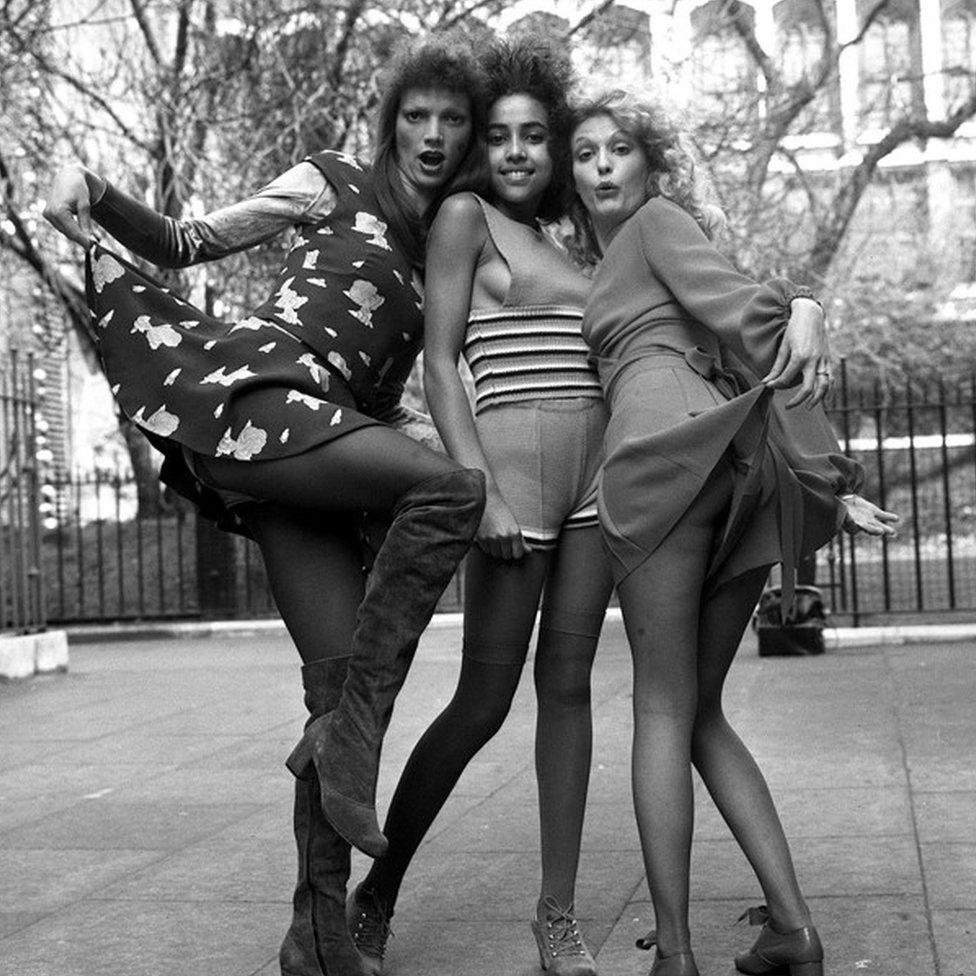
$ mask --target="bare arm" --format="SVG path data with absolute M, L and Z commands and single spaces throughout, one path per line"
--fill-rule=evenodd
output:
M 442 206 L 428 236 L 425 282 L 425 327 L 424 382 L 428 406 L 448 453 L 463 466 L 481 470 L 486 477 L 487 496 L 485 512 L 476 539 L 479 545 L 494 558 L 518 558 L 524 554 L 524 544 L 519 527 L 501 495 L 479 437 L 469 401 L 457 368 L 466 333 L 472 290 L 480 259 L 488 239 L 483 215 L 477 201 L 465 194 L 449 198 Z
M 94 238 L 92 220 L 96 221 L 124 246 L 163 267 L 184 267 L 198 262 L 217 259 L 274 237 L 293 224 L 317 221 L 328 215 L 335 205 L 335 192 L 320 170 L 310 162 L 301 162 L 246 199 L 195 219 L 175 219 L 161 214 L 78 164 L 67 167 L 56 176 L 43 214 L 63 235 L 87 248 Z

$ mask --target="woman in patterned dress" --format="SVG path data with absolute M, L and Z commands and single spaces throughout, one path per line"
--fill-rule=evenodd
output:
M 768 905 L 768 921 L 753 949 L 735 959 L 740 972 L 821 976 L 823 953 L 796 879 L 790 852 L 765 781 L 749 751 L 725 719 L 721 699 L 726 674 L 773 562 L 784 563 L 784 602 L 788 607 L 795 561 L 823 544 L 841 527 L 887 535 L 895 518 L 855 494 L 863 476 L 857 464 L 842 456 L 819 404 L 828 388 L 830 364 L 820 307 L 784 278 L 760 285 L 738 273 L 710 243 L 690 164 L 672 124 L 653 108 L 616 93 L 580 107 L 571 140 L 582 248 L 598 265 L 582 329 L 593 352 L 610 408 L 599 509 L 634 663 L 634 799 L 658 932 L 641 946 L 658 945 L 651 976 L 697 976 L 688 927 L 688 880 L 693 813 L 691 767 L 693 763 L 760 880 Z M 779 410 L 774 391 L 801 382 L 789 405 L 808 403 L 811 411 Z
M 391 848 L 373 866 L 350 900 L 350 923 L 370 972 L 379 974 L 398 891 L 413 855 L 470 759 L 489 741 L 505 720 L 522 671 L 543 593 L 534 671 L 538 708 L 535 755 L 539 790 L 542 866 L 541 890 L 532 924 L 544 969 L 561 976 L 595 976 L 595 964 L 580 934 L 572 907 L 591 754 L 590 670 L 612 584 L 596 520 L 595 501 L 605 417 L 602 392 L 579 329 L 590 281 L 539 227 L 566 213 L 571 186 L 568 147 L 570 65 L 545 44 L 533 38 L 495 44 L 481 60 L 488 75 L 489 113 L 487 137 L 491 203 L 471 193 L 454 195 L 441 206 L 428 242 L 425 373 L 428 406 L 449 453 L 461 464 L 484 471 L 488 490 L 485 512 L 466 566 L 462 667 L 454 697 L 424 734 L 406 764 L 383 827 Z M 462 351 L 473 373 L 476 404 L 473 412 L 457 369 Z
M 52 190 L 45 216 L 69 237 L 88 247 L 88 290 L 106 373 L 121 408 L 165 455 L 162 477 L 224 523 L 253 535 L 261 548 L 275 600 L 303 661 L 302 677 L 310 716 L 305 735 L 288 761 L 297 779 L 294 824 L 300 860 L 293 919 L 279 954 L 284 976 L 361 976 L 361 963 L 345 926 L 344 909 L 350 843 L 375 856 L 387 847 L 375 817 L 375 784 L 381 742 L 418 638 L 478 527 L 484 500 L 483 476 L 399 433 L 381 419 L 398 400 L 422 340 L 421 284 L 425 223 L 447 191 L 481 169 L 482 75 L 468 48 L 442 36 L 407 49 L 390 70 L 379 111 L 377 148 L 372 168 L 343 153 L 323 152 L 310 156 L 253 197 L 196 221 L 164 218 L 79 166 L 63 171 Z M 182 266 L 226 255 L 296 226 L 297 234 L 271 298 L 249 316 L 231 325 L 213 319 L 156 285 L 92 240 L 91 217 L 134 252 L 165 266 Z M 392 514 L 392 522 L 365 582 L 357 516 L 366 509 Z

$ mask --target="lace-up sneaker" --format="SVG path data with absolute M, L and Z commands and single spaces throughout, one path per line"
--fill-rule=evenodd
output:
M 360 884 L 350 893 L 346 907 L 346 919 L 350 935 L 362 960 L 364 972 L 369 976 L 380 976 L 383 972 L 383 963 L 388 940 L 393 934 L 390 924 L 392 913 L 388 914 L 383 904 L 373 891 L 365 889 Z
M 597 976 L 595 962 L 584 942 L 571 905 L 563 909 L 551 895 L 544 899 L 545 918 L 532 920 L 531 927 L 538 947 L 542 969 L 554 976 Z

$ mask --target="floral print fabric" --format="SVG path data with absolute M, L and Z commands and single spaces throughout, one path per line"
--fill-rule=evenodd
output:
M 88 293 L 106 374 L 122 410 L 159 445 L 160 439 L 176 442 L 206 456 L 252 461 L 293 455 L 374 421 L 369 414 L 378 402 L 397 399 L 422 342 L 422 290 L 416 273 L 391 237 L 375 197 L 369 172 L 353 157 L 328 151 L 309 158 L 336 189 L 338 203 L 328 217 L 318 223 L 300 226 L 270 299 L 238 322 L 220 322 L 169 292 L 112 253 L 96 245 L 89 254 Z

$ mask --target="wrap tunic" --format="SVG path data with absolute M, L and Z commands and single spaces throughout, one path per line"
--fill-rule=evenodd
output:
M 790 606 L 796 562 L 826 543 L 839 528 L 845 511 L 837 495 L 858 490 L 864 475 L 859 465 L 843 455 L 821 408 L 784 410 L 787 391 L 775 393 L 757 381 L 772 365 L 789 316 L 790 300 L 810 293 L 782 278 L 760 284 L 738 272 L 711 244 L 693 217 L 673 201 L 655 196 L 636 212 L 615 235 L 595 276 L 582 327 L 603 385 L 611 415 L 605 438 L 605 465 L 598 500 L 600 521 L 618 584 L 652 554 L 695 499 L 717 464 L 729 464 L 734 480 L 728 518 L 716 533 L 705 584 L 711 588 L 758 566 L 783 562 L 784 606 Z

